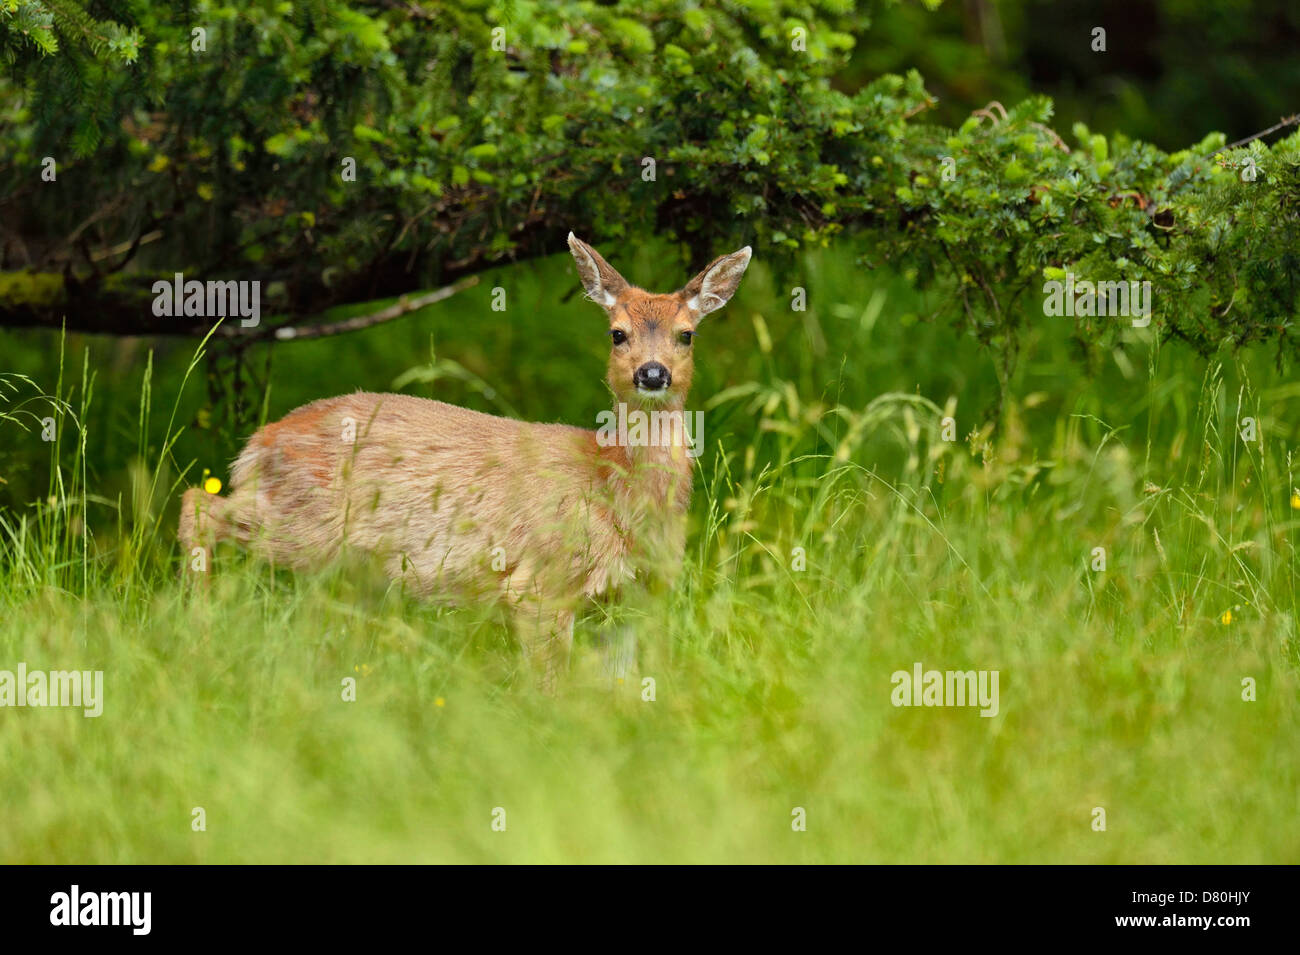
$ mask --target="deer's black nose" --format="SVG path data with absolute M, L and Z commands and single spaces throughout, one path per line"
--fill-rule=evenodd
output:
M 671 374 L 665 366 L 657 362 L 649 362 L 640 366 L 635 372 L 633 377 L 634 383 L 637 387 L 651 391 L 665 389 L 671 382 Z

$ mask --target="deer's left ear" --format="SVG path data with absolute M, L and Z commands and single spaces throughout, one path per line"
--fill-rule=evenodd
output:
M 734 294 L 751 259 L 752 249 L 747 246 L 740 250 L 716 259 L 686 285 L 678 294 L 686 301 L 687 306 L 702 316 L 722 308 Z

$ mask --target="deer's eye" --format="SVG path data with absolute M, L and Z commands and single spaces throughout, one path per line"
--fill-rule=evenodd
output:
M 678 340 L 684 345 L 689 346 L 692 342 L 694 336 L 694 332 L 690 330 L 686 330 L 681 332 L 678 336 Z
M 612 329 L 610 333 L 613 344 L 618 345 L 625 343 L 627 340 L 627 336 L 625 332 L 620 329 Z

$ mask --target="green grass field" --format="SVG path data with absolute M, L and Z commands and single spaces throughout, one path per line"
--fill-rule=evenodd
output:
M 0 862 L 960 862 L 1249 863 L 1300 861 L 1296 549 L 1300 389 L 1261 352 L 1200 359 L 1133 329 L 1089 363 L 1073 358 L 1069 321 L 1028 314 L 1025 341 L 996 430 L 982 429 L 999 391 L 991 355 L 928 313 L 938 305 L 831 252 L 808 257 L 798 277 L 770 275 L 759 257 L 733 303 L 701 328 L 692 409 L 704 409 L 707 450 L 699 462 L 685 571 L 677 589 L 644 605 L 580 620 L 572 676 L 555 699 L 538 694 L 496 612 L 420 605 L 365 567 L 296 576 L 223 549 L 207 591 L 184 585 L 174 535 L 178 493 L 208 469 L 223 480 L 238 437 L 214 424 L 193 342 L 116 342 L 6 333 L 0 348 L 0 669 L 103 669 L 104 715 L 55 708 L 0 709 Z M 605 406 L 603 317 L 578 296 L 570 263 L 558 259 L 489 276 L 479 287 L 403 321 L 346 338 L 281 346 L 261 414 L 274 419 L 305 400 L 356 388 L 401 390 L 528 418 L 589 425 Z M 984 719 L 974 707 L 894 707 L 891 673 L 925 669 L 999 671 L 999 715 Z M 639 675 L 612 687 L 599 673 L 596 641 L 615 626 L 639 634 Z M 663 291 L 683 279 L 650 249 L 629 261 L 606 252 L 628 277 Z M 55 443 L 39 437 L 53 394 L 69 405 Z M 808 289 L 808 311 L 790 311 L 792 286 Z M 507 288 L 507 312 L 488 308 L 492 286 Z M 944 416 L 955 418 L 957 441 L 941 440 Z M 356 679 L 356 702 L 342 700 L 343 679 Z M 206 831 L 192 829 L 194 808 L 204 808 Z

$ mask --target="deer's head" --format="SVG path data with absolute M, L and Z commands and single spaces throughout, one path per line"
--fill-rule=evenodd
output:
M 595 249 L 569 233 L 568 242 L 588 297 L 604 308 L 609 318 L 611 346 L 607 380 L 617 399 L 638 406 L 660 404 L 681 409 L 693 377 L 693 345 L 698 324 L 704 315 L 723 307 L 734 294 L 750 260 L 750 246 L 716 259 L 680 290 L 661 294 L 649 293 L 628 283 Z

